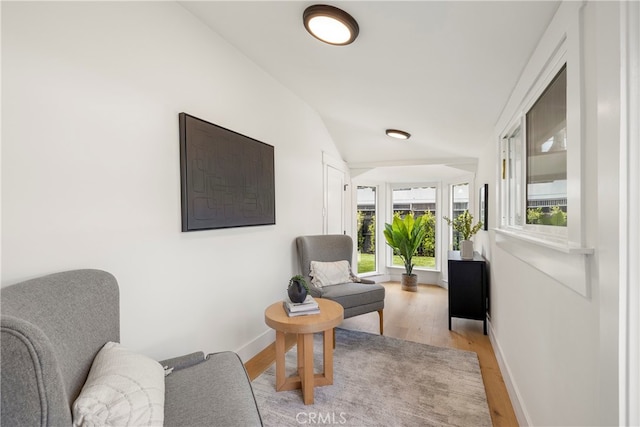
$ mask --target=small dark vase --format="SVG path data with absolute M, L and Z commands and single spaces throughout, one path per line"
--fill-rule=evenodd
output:
M 298 281 L 292 281 L 288 287 L 288 295 L 290 299 L 293 303 L 300 303 L 305 300 L 307 295 L 307 291 L 305 287 Z

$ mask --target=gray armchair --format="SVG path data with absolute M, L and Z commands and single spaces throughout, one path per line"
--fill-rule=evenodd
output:
M 72 426 L 72 405 L 80 393 L 96 355 L 107 341 L 118 342 L 120 337 L 118 284 L 111 274 L 97 270 L 76 270 L 46 276 L 3 288 L 1 292 L 1 425 L 6 426 Z M 165 379 L 164 426 L 263 425 L 247 374 L 237 354 L 228 351 L 206 356 L 201 352 L 197 352 L 160 363 L 174 369 Z
M 320 298 L 326 298 L 337 302 L 344 307 L 344 319 L 367 313 L 377 311 L 379 315 L 379 326 L 380 334 L 383 335 L 383 315 L 385 292 L 384 287 L 372 281 L 363 279 L 358 282 L 348 282 L 331 286 L 318 288 L 311 283 L 310 272 L 311 261 L 331 262 L 345 260 L 351 264 L 353 252 L 353 242 L 350 236 L 342 235 L 315 235 L 313 236 L 299 236 L 296 241 L 299 262 L 302 274 L 307 279 L 312 296 Z

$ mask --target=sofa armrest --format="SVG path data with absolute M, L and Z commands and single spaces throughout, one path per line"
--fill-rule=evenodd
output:
M 262 426 L 261 416 L 253 393 L 252 386 L 242 362 L 236 353 L 230 352 L 223 352 L 207 355 L 206 359 L 189 367 L 174 371 L 169 375 L 165 377 L 165 390 L 164 427 L 196 426 L 219 427 L 240 426 L 247 427 Z
M 360 283 L 367 284 L 375 284 L 376 282 L 374 280 L 366 279 L 360 279 Z
M 177 371 L 182 369 L 187 368 L 202 362 L 205 360 L 204 353 L 200 351 L 189 354 L 165 360 L 159 362 L 162 366 L 172 370 Z

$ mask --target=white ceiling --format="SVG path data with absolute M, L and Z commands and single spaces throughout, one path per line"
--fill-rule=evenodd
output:
M 445 174 L 463 173 L 492 139 L 495 124 L 528 59 L 559 5 L 559 1 L 336 1 L 330 2 L 351 14 L 359 23 L 360 33 L 356 41 L 349 46 L 333 46 L 322 43 L 308 34 L 301 23 L 304 9 L 314 3 L 306 1 L 195 1 L 181 4 L 277 80 L 318 111 L 343 157 L 361 178 L 398 182 L 413 182 L 415 177 Z M 386 128 L 403 129 L 413 134 L 408 141 L 393 140 L 383 133 Z M 461 164 L 454 169 L 443 165 Z

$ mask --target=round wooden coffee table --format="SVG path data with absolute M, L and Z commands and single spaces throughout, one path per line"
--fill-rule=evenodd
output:
M 289 317 L 283 307 L 282 301 L 273 304 L 265 310 L 265 323 L 276 331 L 276 391 L 302 389 L 304 404 L 314 404 L 314 386 L 333 385 L 333 338 L 334 328 L 342 322 L 344 314 L 343 307 L 339 304 L 330 300 L 317 298 L 320 310 L 320 314 L 293 317 Z M 298 375 L 286 378 L 285 355 L 285 333 L 297 334 L 297 357 Z M 313 340 L 313 335 L 317 332 L 323 332 L 323 373 L 314 375 Z

